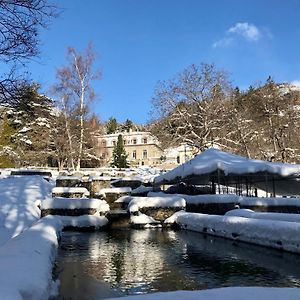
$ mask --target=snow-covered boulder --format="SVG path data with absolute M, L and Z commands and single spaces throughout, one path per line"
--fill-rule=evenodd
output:
M 134 196 L 142 196 L 146 197 L 149 192 L 153 192 L 154 191 L 154 187 L 151 186 L 147 187 L 149 186 L 140 185 L 139 187 L 132 190 L 131 195 Z
M 130 195 L 132 189 L 129 187 L 121 187 L 119 188 L 109 188 L 101 189 L 97 195 L 100 197 L 104 198 L 109 204 L 111 204 L 121 197 L 123 196 Z
M 56 186 L 59 187 L 76 187 L 80 186 L 81 180 L 82 178 L 78 176 L 58 176 L 56 180 Z
M 89 197 L 90 193 L 89 192 L 86 188 L 82 187 L 54 187 L 52 190 L 52 196 L 55 197 L 75 198 L 80 198 Z
M 93 215 L 82 215 L 77 217 L 71 216 L 55 216 L 62 222 L 64 229 L 72 228 L 81 229 L 90 229 L 97 230 L 103 227 L 104 227 L 108 224 L 108 220 L 105 216 Z
M 50 214 L 53 215 L 79 216 L 82 215 L 91 215 L 98 214 L 103 215 L 109 211 L 109 206 L 106 201 L 97 199 L 83 198 L 77 199 L 79 198 L 62 198 L 56 197 L 58 198 L 52 198 L 44 200 L 41 204 L 42 216 L 45 216 Z
M 180 197 L 171 195 L 168 197 L 133 197 L 128 206 L 128 210 L 131 214 L 136 215 L 140 212 L 148 216 L 149 216 L 158 221 L 163 221 L 172 215 L 176 212 L 180 210 L 185 209 L 186 203 L 184 199 Z

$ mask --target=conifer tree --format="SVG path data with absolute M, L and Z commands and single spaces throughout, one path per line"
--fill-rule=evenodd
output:
M 128 168 L 129 166 L 127 159 L 128 156 L 125 150 L 124 146 L 124 142 L 121 134 L 118 137 L 118 140 L 114 148 L 113 153 L 113 160 L 111 164 L 112 167 L 123 168 Z
M 118 127 L 118 123 L 116 119 L 112 117 L 107 121 L 106 126 L 107 135 L 108 134 L 112 134 L 116 132 Z

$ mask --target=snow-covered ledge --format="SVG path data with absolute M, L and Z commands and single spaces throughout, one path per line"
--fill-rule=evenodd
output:
M 176 213 L 165 221 L 165 223 L 170 224 L 174 223 L 178 224 L 181 228 L 226 238 L 274 248 L 296 253 L 300 253 L 300 223 L 281 221 L 276 220 L 256 219 L 247 218 L 235 216 L 227 216 L 209 215 L 197 213 L 190 213 L 181 211 Z

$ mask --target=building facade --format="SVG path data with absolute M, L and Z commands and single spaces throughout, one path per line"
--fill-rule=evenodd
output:
M 164 153 L 163 149 L 159 146 L 159 141 L 149 132 L 129 131 L 131 132 L 123 132 L 111 134 L 99 135 L 95 136 L 97 143 L 97 154 L 105 161 L 107 166 L 112 160 L 112 156 L 113 150 L 117 142 L 119 134 L 121 134 L 124 142 L 124 146 L 126 153 L 127 151 L 129 165 L 133 167 L 138 166 L 155 166 L 160 165 L 163 157 L 164 157 Z

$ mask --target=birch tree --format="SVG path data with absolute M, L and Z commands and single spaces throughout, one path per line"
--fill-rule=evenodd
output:
M 54 90 L 60 99 L 60 107 L 64 117 L 65 123 L 65 129 L 68 141 L 70 154 L 70 161 L 72 169 L 79 170 L 82 158 L 84 146 L 85 120 L 87 116 L 89 102 L 94 99 L 94 92 L 92 84 L 93 81 L 99 78 L 100 74 L 99 72 L 94 71 L 93 67 L 95 60 L 95 53 L 91 44 L 89 44 L 87 48 L 81 53 L 78 52 L 73 48 L 69 46 L 67 54 L 68 65 L 62 68 L 57 71 L 57 79 L 58 83 L 54 86 Z M 76 120 L 77 122 L 72 127 L 71 120 Z

